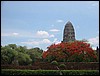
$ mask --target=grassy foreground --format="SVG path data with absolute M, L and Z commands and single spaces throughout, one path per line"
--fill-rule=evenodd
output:
M 25 70 L 11 69 L 2 69 L 1 72 L 2 75 L 99 75 L 99 70 Z

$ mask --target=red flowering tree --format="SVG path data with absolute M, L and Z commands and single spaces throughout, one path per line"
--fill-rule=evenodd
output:
M 44 60 L 46 61 L 50 61 L 50 62 L 54 60 L 59 61 L 63 62 L 61 61 L 73 62 L 93 62 L 97 61 L 97 57 L 94 50 L 89 46 L 91 45 L 87 43 L 82 41 L 75 41 L 75 42 L 61 43 L 57 44 L 53 44 L 50 46 L 49 46 L 47 51 L 42 53 L 44 54 L 42 55 Z

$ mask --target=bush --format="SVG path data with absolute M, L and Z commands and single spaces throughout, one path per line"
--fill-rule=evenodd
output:
M 32 64 L 32 60 L 28 54 L 25 54 L 20 52 L 18 55 L 18 61 L 19 65 L 28 65 Z
M 64 75 L 99 75 L 99 70 L 65 70 L 61 71 L 63 74 Z
M 44 60 L 48 61 L 51 60 L 49 61 L 54 60 L 55 60 L 59 62 L 97 62 L 98 61 L 97 56 L 95 52 L 91 47 L 90 44 L 86 43 L 87 42 L 77 41 L 73 41 L 75 42 L 61 43 L 57 44 L 53 44 L 49 46 L 46 52 L 42 52 L 44 53 L 42 55 L 44 56 L 42 56 Z
M 61 68 L 65 68 L 67 66 L 64 64 L 60 64 L 59 67 Z
M 57 61 L 53 61 L 50 63 L 57 66 L 58 64 L 58 62 Z
M 64 75 L 99 75 L 99 71 L 97 70 L 60 70 L 62 71 L 56 70 L 24 70 L 10 69 L 2 69 L 1 72 L 2 75 L 60 75 L 61 72 L 63 76 Z
M 59 71 L 57 70 L 17 70 L 11 69 L 13 70 L 9 69 L 3 69 L 1 74 L 4 75 L 59 75 Z
M 63 69 L 65 70 L 72 70 L 70 69 L 77 70 L 99 70 L 99 62 L 86 62 L 88 63 L 84 62 L 61 62 L 57 63 L 60 65 L 61 64 L 65 64 L 66 66 L 67 67 Z M 32 63 L 34 64 L 29 66 L 28 64 L 28 66 L 24 66 L 10 65 L 1 65 L 1 69 L 32 69 L 36 70 L 40 68 L 43 70 L 57 70 L 57 67 L 54 65 L 48 62 L 35 62 L 37 63 Z M 85 67 L 84 68 L 84 66 L 85 66 Z

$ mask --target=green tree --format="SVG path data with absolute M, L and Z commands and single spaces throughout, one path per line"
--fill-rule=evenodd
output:
M 27 47 L 25 46 L 18 46 L 15 50 L 19 52 L 26 53 L 27 49 Z
M 15 50 L 10 48 L 9 46 L 4 46 L 6 47 L 2 47 L 1 50 L 1 63 L 4 64 L 11 64 L 14 59 L 14 57 L 18 55 L 17 51 L 15 51 Z
M 33 48 L 31 49 L 30 49 L 26 52 L 29 56 L 30 54 L 30 56 L 32 60 L 32 62 L 39 61 L 37 60 L 42 60 L 42 52 L 44 51 L 39 48 Z
M 8 44 L 8 46 L 12 49 L 16 49 L 17 47 L 17 45 L 15 44 Z
M 1 46 L 1 64 L 8 64 L 21 65 L 28 65 L 34 62 L 34 61 L 38 61 L 39 58 L 41 61 L 42 57 L 42 54 L 43 50 L 37 47 L 35 48 L 29 49 L 28 50 L 26 46 L 18 46 L 15 44 L 9 44 L 5 46 Z
M 19 65 L 28 65 L 32 63 L 32 60 L 28 54 L 26 54 L 19 52 L 17 57 Z

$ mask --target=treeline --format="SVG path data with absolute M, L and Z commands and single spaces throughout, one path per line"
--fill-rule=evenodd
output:
M 16 65 L 32 65 L 32 63 L 34 63 L 36 61 L 41 61 L 42 60 L 42 56 L 43 50 L 37 47 L 35 48 L 27 49 L 27 47 L 25 46 L 18 46 L 15 44 L 9 44 L 5 46 L 1 46 L 1 66 L 2 64 L 5 65 L 9 65 L 7 64 Z
M 54 44 L 50 45 L 47 49 L 47 51 L 43 52 L 43 50 L 37 47 L 35 48 L 27 49 L 27 47 L 25 46 L 18 46 L 15 44 L 9 44 L 5 46 L 1 46 L 1 64 L 8 65 L 6 64 L 17 65 L 31 65 L 38 61 L 39 62 L 43 61 L 44 62 L 51 62 L 55 60 L 55 61 L 60 62 L 99 62 L 99 48 L 98 51 L 92 49 L 90 45 L 90 44 L 87 43 L 82 41 L 74 41 L 76 42 L 64 43 Z

